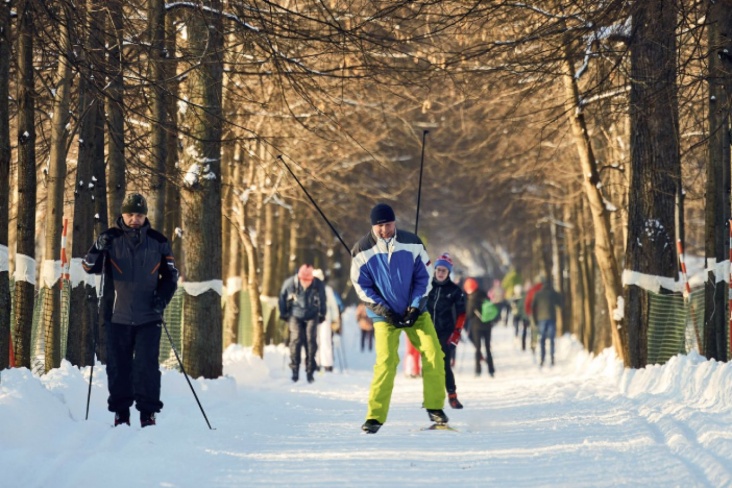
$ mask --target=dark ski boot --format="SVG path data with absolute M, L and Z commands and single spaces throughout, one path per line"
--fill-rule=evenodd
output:
M 458 399 L 456 393 L 450 393 L 448 397 L 450 406 L 454 409 L 461 409 L 464 407 L 463 406 Z
M 428 409 L 427 412 L 429 417 L 431 421 L 439 425 L 447 424 L 448 418 L 442 409 Z
M 140 420 L 141 426 L 142 428 L 156 425 L 156 421 L 155 414 L 153 413 L 141 412 L 140 415 Z
M 372 419 L 368 419 L 361 427 L 363 431 L 369 434 L 376 434 L 382 425 L 378 420 Z
M 115 413 L 115 418 L 114 425 L 115 427 L 119 425 L 124 424 L 130 425 L 130 412 L 128 408 L 124 410 L 120 410 Z

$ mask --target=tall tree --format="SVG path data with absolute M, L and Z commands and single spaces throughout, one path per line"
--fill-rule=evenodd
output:
M 622 286 L 619 267 L 615 257 L 612 236 L 608 214 L 601 188 L 598 167 L 581 105 L 569 41 L 565 44 L 564 83 L 567 96 L 567 113 L 579 155 L 583 178 L 583 185 L 593 223 L 595 243 L 595 252 L 604 285 L 608 307 L 611 311 L 622 306 Z M 611 314 L 610 320 L 612 340 L 615 352 L 628 365 L 628 340 L 626 330 L 622 328 L 622 318 Z
M 181 190 L 182 214 L 186 216 L 184 247 L 187 285 L 184 300 L 184 321 L 183 354 L 186 369 L 195 377 L 216 378 L 222 374 L 222 342 L 221 283 L 222 273 L 221 250 L 221 138 L 222 132 L 223 28 L 220 12 L 222 3 L 217 0 L 206 0 L 187 18 L 189 59 L 194 61 L 187 84 L 187 93 L 190 101 L 183 124 L 184 130 L 189 136 L 185 139 L 182 163 L 187 172 L 185 185 Z M 191 284 L 204 287 L 194 295 Z M 218 287 L 209 287 L 207 283 L 218 283 Z
M 10 189 L 9 183 L 10 177 L 10 160 L 11 156 L 10 139 L 9 87 L 11 46 L 12 42 L 10 24 L 11 2 L 3 2 L 0 6 L 0 370 L 5 369 L 9 364 L 10 328 L 10 314 L 11 304 L 9 282 L 9 267 L 8 236 Z
M 728 57 L 732 44 L 732 15 L 729 11 L 732 7 L 732 1 L 722 1 L 710 2 L 708 18 L 709 68 L 709 134 L 706 189 L 705 224 L 705 253 L 707 260 L 719 263 L 729 260 L 730 176 L 730 95 L 732 88 L 732 74 L 725 65 L 725 52 Z M 705 333 L 703 353 L 709 358 L 720 360 L 727 360 L 727 337 L 725 333 L 729 314 L 717 312 L 726 309 L 728 301 L 728 283 L 718 278 L 716 271 L 711 270 L 705 284 Z
M 34 38 L 36 33 L 34 24 L 35 14 L 33 0 L 21 0 L 18 4 L 18 124 L 18 197 L 19 204 L 17 220 L 16 269 L 16 281 L 14 295 L 14 345 L 16 366 L 30 368 L 32 357 L 31 335 L 34 300 L 36 267 L 35 254 L 36 170 L 36 156 L 35 103 L 33 54 Z
M 40 325 L 45 337 L 45 371 L 60 367 L 61 349 L 60 327 L 61 321 L 61 280 L 57 278 L 56 261 L 60 255 L 64 208 L 63 201 L 67 164 L 66 166 L 67 146 L 69 137 L 68 130 L 70 115 L 70 93 L 72 72 L 71 65 L 71 40 L 69 28 L 70 16 L 63 6 L 58 13 L 59 52 L 55 83 L 51 132 L 51 146 L 47 177 L 47 207 L 45 217 L 45 241 L 43 269 L 41 283 L 43 301 L 41 306 Z
M 148 217 L 153 227 L 162 230 L 166 204 L 166 169 L 169 129 L 167 109 L 166 65 L 167 60 L 166 41 L 165 0 L 149 0 L 148 5 L 148 26 L 150 42 L 148 57 L 150 80 L 151 139 L 150 144 L 151 166 L 150 170 L 152 183 L 148 200 Z
M 679 127 L 676 76 L 676 32 L 678 5 L 677 0 L 638 0 L 634 3 L 632 15 L 630 111 L 631 155 L 628 234 L 626 250 L 626 269 L 634 272 L 673 280 L 677 276 L 674 211 L 676 195 L 680 187 Z M 625 318 L 628 330 L 630 366 L 638 368 L 646 366 L 647 357 L 647 330 L 649 322 L 649 294 L 636 284 L 627 284 L 626 292 Z
M 89 0 L 84 11 L 80 12 L 82 32 L 81 38 L 85 39 L 82 51 L 77 55 L 80 60 L 79 103 L 79 116 L 80 125 L 78 149 L 78 159 L 74 189 L 74 201 L 72 259 L 83 259 L 94 238 L 94 231 L 96 206 L 95 163 L 98 153 L 100 120 L 103 115 L 100 85 L 103 81 L 99 69 L 103 64 L 103 10 L 101 0 Z M 94 352 L 92 348 L 97 317 L 97 292 L 90 279 L 80 283 L 71 289 L 71 296 L 66 357 L 73 365 L 86 366 L 92 364 Z
M 123 64 L 123 49 L 124 36 L 122 0 L 111 0 L 107 2 L 111 26 L 108 30 L 108 51 L 107 62 L 108 72 L 107 107 L 108 140 L 107 144 L 108 164 L 108 222 L 114 223 L 115 219 L 118 215 L 126 192 L 124 130 L 124 87 Z

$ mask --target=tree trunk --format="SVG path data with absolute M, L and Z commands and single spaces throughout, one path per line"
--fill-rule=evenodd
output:
M 122 60 L 123 53 L 122 48 L 124 40 L 122 0 L 107 0 L 112 25 L 109 31 L 108 38 L 109 50 L 107 59 L 108 75 L 107 101 L 106 105 L 108 117 L 108 186 L 108 222 L 114 223 L 119 214 L 126 193 L 124 123 L 124 84 Z
M 709 128 L 708 159 L 706 169 L 705 244 L 706 260 L 720 263 L 729 259 L 729 233 L 730 203 L 729 199 L 730 187 L 729 175 L 730 171 L 730 101 L 725 87 L 730 81 L 730 74 L 725 72 L 723 60 L 719 53 L 730 49 L 730 39 L 726 35 L 732 34 L 732 26 L 724 26 L 728 9 L 732 8 L 732 2 L 719 1 L 710 3 L 708 32 L 709 52 L 708 58 L 709 66 Z M 704 346 L 701 352 L 711 359 L 723 361 L 727 360 L 727 338 L 726 329 L 728 313 L 718 313 L 728 307 L 728 283 L 712 271 L 708 275 L 705 285 Z
M 82 260 L 93 241 L 96 209 L 95 170 L 95 161 L 98 157 L 98 145 L 101 141 L 97 133 L 101 127 L 99 118 L 103 116 L 101 101 L 99 95 L 99 67 L 102 66 L 103 54 L 101 17 L 103 13 L 98 0 L 94 0 L 88 3 L 88 12 L 84 18 L 89 24 L 84 36 L 88 48 L 85 55 L 80 56 L 79 111 L 80 126 L 77 169 L 74 190 L 74 205 L 72 251 L 72 259 Z M 97 291 L 88 282 L 82 282 L 71 290 L 71 296 L 66 357 L 74 366 L 90 366 L 94 360 L 94 338 L 98 331 L 94 325 L 97 319 Z
M 238 185 L 241 175 L 241 167 L 239 153 L 240 147 L 237 143 L 229 161 L 227 157 L 228 177 L 225 181 L 226 187 L 224 205 L 226 212 L 228 225 L 226 227 L 229 232 L 223 234 L 228 243 L 228 259 L 224 261 L 226 268 L 226 302 L 224 310 L 224 347 L 238 343 L 239 319 L 240 315 L 239 304 L 242 288 L 241 263 L 242 259 L 237 217 L 239 210 L 234 208 L 235 199 L 239 200 L 234 191 L 234 185 Z
M 223 45 L 221 16 L 210 12 L 218 12 L 222 6 L 218 0 L 203 2 L 203 8 L 190 17 L 187 23 L 190 55 L 200 63 L 190 71 L 188 91 L 191 102 L 186 113 L 187 139 L 183 159 L 184 168 L 190 176 L 182 190 L 182 213 L 186 216 L 184 248 L 188 286 L 184 300 L 183 358 L 186 370 L 194 377 L 216 378 L 222 375 L 222 336 L 221 287 L 222 273 L 221 250 L 221 141 L 222 49 Z M 201 286 L 208 282 L 219 283 L 218 287 L 193 296 L 188 293 L 191 283 Z
M 578 234 L 579 238 L 580 268 L 582 291 L 583 298 L 582 303 L 584 321 L 581 326 L 583 329 L 583 343 L 585 347 L 589 352 L 593 352 L 597 349 L 596 342 L 596 329 L 597 327 L 594 314 L 595 297 L 594 262 L 592 250 L 592 234 L 587 228 L 587 224 L 590 220 L 587 215 L 587 211 L 584 197 L 578 201 L 578 216 L 577 220 L 580 226 Z
M 69 121 L 70 87 L 72 72 L 70 63 L 71 42 L 68 24 L 70 17 L 67 12 L 62 12 L 62 21 L 58 24 L 60 53 L 58 63 L 54 94 L 55 92 L 51 132 L 51 145 L 47 179 L 47 207 L 45 217 L 45 240 L 44 259 L 40 285 L 43 299 L 40 316 L 40 330 L 44 331 L 45 339 L 45 372 L 60 367 L 61 351 L 60 325 L 61 319 L 61 281 L 56 276 L 56 260 L 60 257 L 64 207 L 63 202 L 66 173 L 66 152 L 68 140 L 67 125 Z
M 167 55 L 165 48 L 165 0 L 150 0 L 148 4 L 148 26 L 150 38 L 150 44 L 148 55 L 149 70 L 151 74 L 149 90 L 150 94 L 151 126 L 150 147 L 151 161 L 151 188 L 148 200 L 148 218 L 155 229 L 164 229 L 163 225 L 166 203 L 166 168 L 169 126 L 168 122 L 165 79 L 167 74 L 165 66 Z
M 10 190 L 9 184 L 10 178 L 10 162 L 11 156 L 10 143 L 9 84 L 10 49 L 12 44 L 10 24 L 11 3 L 3 2 L 0 6 L 0 371 L 10 366 L 9 361 L 10 333 L 11 329 L 10 320 L 11 301 L 9 283 L 9 263 L 8 240 Z
M 568 293 L 565 294 L 564 307 L 569 313 L 568 315 L 567 326 L 563 332 L 568 333 L 576 334 L 581 343 L 583 340 L 583 332 L 581 327 L 584 322 L 582 303 L 584 298 L 582 292 L 582 277 L 580 272 L 579 233 L 577 218 L 576 205 L 574 202 L 564 207 L 564 213 L 563 220 L 573 225 L 565 232 L 565 239 L 569 280 Z M 567 299 L 569 296 L 570 299 L 569 304 Z
M 292 210 L 290 217 L 291 220 L 290 229 L 288 269 L 288 275 L 296 273 L 301 262 L 302 252 L 299 246 L 301 222 L 300 220 L 301 216 L 299 201 L 293 201 Z
M 615 256 L 608 216 L 599 186 L 600 178 L 588 133 L 584 116 L 579 103 L 579 92 L 574 74 L 575 72 L 569 47 L 567 45 L 564 62 L 564 82 L 567 99 L 566 109 L 576 145 L 578 150 L 585 194 L 589 203 L 593 223 L 595 242 L 595 253 L 605 291 L 605 296 L 609 310 L 614 310 L 622 305 L 622 288 L 620 272 Z M 611 314 L 610 321 L 614 348 L 619 358 L 629 366 L 627 334 L 627 328 L 622 326 L 624 322 L 621 317 Z
M 169 95 L 166 99 L 167 114 L 170 131 L 167 135 L 166 168 L 166 173 L 171 182 L 179 180 L 178 158 L 179 141 L 178 136 L 178 108 L 177 103 L 180 91 L 176 76 L 177 68 L 176 58 L 177 46 L 177 35 L 176 14 L 168 12 L 165 19 L 166 27 L 166 49 L 169 60 L 165 65 L 166 72 L 167 88 Z M 183 226 L 181 222 L 181 194 L 177 185 L 169 184 L 166 187 L 166 212 L 163 229 L 165 234 L 171 241 L 172 248 L 181 277 L 185 277 L 185 257 L 183 253 L 182 239 L 179 235 L 179 231 Z
M 19 204 L 17 213 L 16 278 L 14 294 L 14 340 L 15 366 L 31 368 L 32 352 L 31 338 L 35 285 L 35 223 L 36 201 L 36 157 L 35 150 L 36 136 L 34 118 L 34 98 L 33 38 L 35 34 L 34 21 L 35 13 L 32 8 L 32 0 L 21 0 L 17 6 L 18 18 L 18 123 L 18 200 Z
M 674 213 L 676 192 L 680 184 L 680 167 L 677 93 L 676 88 L 676 61 L 675 30 L 678 10 L 675 1 L 647 0 L 636 2 L 633 17 L 633 38 L 631 42 L 631 87 L 630 92 L 631 156 L 628 235 L 626 250 L 626 266 L 628 270 L 653 276 L 673 278 L 677 275 Z M 626 320 L 628 330 L 630 361 L 629 366 L 639 368 L 646 366 L 647 356 L 647 329 L 649 321 L 649 294 L 636 285 L 627 285 Z
M 276 249 L 275 234 L 274 203 L 269 202 L 264 205 L 264 226 L 262 278 L 262 295 L 267 296 L 278 296 L 279 287 L 275 280 L 275 257 Z
M 251 310 L 252 336 L 252 354 L 262 358 L 264 349 L 264 332 L 263 313 L 259 291 L 259 285 L 256 273 L 251 271 L 258 269 L 258 255 L 248 231 L 246 227 L 247 215 L 245 208 L 240 199 L 239 201 L 240 207 L 238 227 L 240 239 L 246 251 L 249 271 L 247 274 L 247 281 Z

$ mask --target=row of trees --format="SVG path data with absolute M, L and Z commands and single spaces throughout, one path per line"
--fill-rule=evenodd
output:
M 0 4 L 0 246 L 7 246 L 14 269 L 23 255 L 46 263 L 59 259 L 63 216 L 71 218 L 71 261 L 82 258 L 95 235 L 113 222 L 127 190 L 141 191 L 148 196 L 151 224 L 172 238 L 185 283 L 200 284 L 186 287 L 183 348 L 185 368 L 195 376 L 220 376 L 222 347 L 237 341 L 239 282 L 248 290 L 252 304 L 253 350 L 261 356 L 266 337 L 259 296 L 275 296 L 283 279 L 305 260 L 326 268 L 336 288 L 347 294 L 348 253 L 314 209 L 288 170 L 289 166 L 350 246 L 367 230 L 367 211 L 377 199 L 394 204 L 401 227 L 414 223 L 423 131 L 428 129 L 420 228 L 431 252 L 451 251 L 467 265 L 472 256 L 491 276 L 499 277 L 508 263 L 496 249 L 508 250 L 509 260 L 524 276 L 553 275 L 569 300 L 563 323 L 594 352 L 611 344 L 629 367 L 646 365 L 648 293 L 636 284 L 622 284 L 622 269 L 673 280 L 678 276 L 676 240 L 686 235 L 687 246 L 721 262 L 726 260 L 730 178 L 729 141 L 731 1 L 641 0 L 511 2 L 507 1 L 421 1 L 311 0 L 306 2 L 243 0 L 187 2 L 94 0 L 73 4 L 64 0 L 21 0 Z M 6 364 L 11 328 L 17 366 L 30 366 L 32 306 L 40 287 L 47 370 L 60 365 L 59 280 L 16 281 L 11 301 L 9 279 L 0 254 L 0 364 Z M 95 291 L 91 284 L 74 282 L 66 358 L 80 366 L 93 362 Z M 706 355 L 726 360 L 725 315 L 724 283 L 708 280 Z

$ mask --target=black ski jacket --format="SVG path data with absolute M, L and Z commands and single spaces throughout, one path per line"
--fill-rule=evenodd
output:
M 441 283 L 433 279 L 432 284 L 432 288 L 429 294 L 427 304 L 427 310 L 430 314 L 436 330 L 438 337 L 448 337 L 454 330 L 458 316 L 465 313 L 466 307 L 465 295 L 459 286 L 448 279 Z
M 116 226 L 103 232 L 113 237 L 110 249 L 102 254 L 93 244 L 81 264 L 87 273 L 100 274 L 104 265 L 104 279 L 103 300 L 111 298 L 111 309 L 105 313 L 105 318 L 119 324 L 136 325 L 162 321 L 162 316 L 153 310 L 154 299 L 156 295 L 162 298 L 167 306 L 176 291 L 179 273 L 176 268 L 169 241 L 160 233 L 152 229 L 147 218 L 141 229 L 135 229 L 125 226 L 121 216 L 117 219 Z

